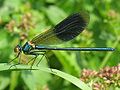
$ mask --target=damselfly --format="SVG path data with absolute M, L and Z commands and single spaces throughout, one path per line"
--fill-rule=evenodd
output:
M 16 58 L 19 57 L 22 52 L 27 55 L 34 55 L 36 59 L 38 55 L 44 55 L 46 51 L 52 50 L 56 50 L 73 51 L 112 51 L 116 50 L 114 48 L 106 47 L 86 47 L 82 48 L 78 47 L 70 48 L 68 47 L 64 48 L 52 47 L 49 45 L 60 44 L 71 40 L 80 34 L 85 28 L 88 24 L 89 20 L 89 15 L 87 13 L 83 13 L 83 12 L 81 13 L 75 13 L 69 16 L 52 28 L 40 34 L 35 37 L 30 41 L 26 42 L 22 47 L 19 43 L 15 48 L 15 51 L 18 53 Z

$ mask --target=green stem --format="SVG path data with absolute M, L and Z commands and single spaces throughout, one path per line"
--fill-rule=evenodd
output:
M 103 68 L 105 66 L 109 59 L 112 53 L 113 52 L 111 52 L 107 53 L 107 54 L 103 60 L 100 66 L 100 68 Z M 116 48 L 119 43 L 120 39 L 120 37 L 118 37 L 118 38 L 115 43 L 114 42 L 113 48 Z

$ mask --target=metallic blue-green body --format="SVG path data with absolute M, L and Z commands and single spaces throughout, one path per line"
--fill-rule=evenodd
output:
M 35 45 L 34 49 L 27 41 L 22 48 L 22 50 L 24 53 L 25 54 L 31 54 L 31 51 L 34 50 L 39 50 L 40 53 L 42 49 L 43 50 L 45 51 L 48 50 L 57 50 L 70 51 L 113 51 L 116 49 L 113 48 L 108 48 L 110 47 L 105 48 L 107 47 L 104 47 L 100 48 L 102 47 L 94 48 L 89 48 L 85 47 L 79 48 L 68 48 L 70 47 L 64 48 L 53 47 L 49 47 L 37 45 Z
M 34 48 L 27 42 L 23 45 L 22 50 L 24 53 L 25 54 L 30 54 L 30 51 Z

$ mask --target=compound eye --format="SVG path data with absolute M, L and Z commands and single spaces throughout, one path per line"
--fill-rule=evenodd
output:
M 17 45 L 14 49 L 15 54 L 16 53 L 20 52 L 20 47 Z

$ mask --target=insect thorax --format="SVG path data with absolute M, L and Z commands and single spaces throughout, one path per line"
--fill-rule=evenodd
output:
M 25 54 L 30 54 L 30 51 L 34 48 L 33 45 L 32 46 L 30 42 L 27 42 L 23 45 L 22 50 L 24 53 Z

